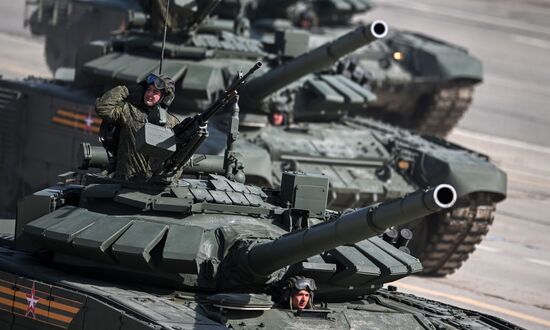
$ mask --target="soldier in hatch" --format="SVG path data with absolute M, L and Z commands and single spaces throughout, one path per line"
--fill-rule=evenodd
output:
M 288 279 L 282 289 L 281 300 L 280 302 L 282 307 L 300 311 L 306 309 L 311 309 L 313 305 L 313 300 L 314 292 L 317 288 L 314 279 L 308 278 L 301 276 L 293 276 Z
M 148 122 L 172 128 L 180 121 L 166 110 L 175 98 L 175 84 L 171 78 L 161 75 L 149 74 L 145 80 L 130 90 L 125 86 L 118 86 L 112 89 L 96 100 L 96 113 L 108 124 L 113 125 L 118 132 L 118 143 L 114 146 L 116 159 L 115 178 L 136 181 L 145 181 L 153 175 L 150 158 L 136 151 L 136 133 Z

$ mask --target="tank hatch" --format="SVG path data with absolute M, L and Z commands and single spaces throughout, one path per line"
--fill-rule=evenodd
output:
M 274 303 L 271 297 L 265 294 L 236 293 L 235 293 L 223 293 L 214 295 L 208 297 L 208 301 L 214 306 L 222 309 L 243 310 L 255 311 L 262 310 L 268 310 L 273 307 Z

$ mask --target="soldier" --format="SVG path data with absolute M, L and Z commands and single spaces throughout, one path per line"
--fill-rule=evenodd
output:
M 112 89 L 96 100 L 96 113 L 108 124 L 113 124 L 118 132 L 118 141 L 115 147 L 116 159 L 115 178 L 134 181 L 138 180 L 143 181 L 149 179 L 152 175 L 151 163 L 148 157 L 136 151 L 136 133 L 148 122 L 172 128 L 180 121 L 166 110 L 173 101 L 175 96 L 175 84 L 171 78 L 161 75 L 150 74 L 144 81 L 130 90 L 125 86 L 118 86 Z
M 292 310 L 296 310 L 300 311 L 304 309 L 311 309 L 313 305 L 313 300 L 314 292 L 317 288 L 314 279 L 308 278 L 301 276 L 293 276 L 288 279 L 282 290 L 281 300 L 281 304 L 284 308 L 288 308 Z
M 287 124 L 287 116 L 285 112 L 277 110 L 273 110 L 271 113 L 270 119 L 270 123 L 275 126 L 281 126 Z

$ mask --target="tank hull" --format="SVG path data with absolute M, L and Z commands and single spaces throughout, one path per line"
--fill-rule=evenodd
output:
M 236 310 L 227 309 L 223 312 L 205 301 L 206 293 L 165 290 L 161 288 L 139 286 L 113 280 L 115 274 L 91 279 L 78 272 L 68 272 L 39 263 L 32 256 L 0 246 L 0 267 L 0 286 L 3 298 L 0 302 L 0 325 L 5 329 L 35 328 L 48 329 L 133 329 L 137 330 L 162 329 L 255 329 L 259 326 L 292 329 L 298 326 L 302 329 L 317 329 L 330 326 L 335 329 L 381 328 L 398 326 L 402 329 L 421 329 L 433 322 L 448 325 L 466 324 L 497 329 L 522 329 L 497 317 L 479 313 L 405 294 L 383 290 L 368 296 L 370 303 L 365 300 L 343 303 L 332 303 L 320 310 L 305 311 L 301 313 L 278 307 L 262 311 Z M 32 314 L 28 309 L 27 294 L 37 300 Z M 404 300 L 403 308 L 408 312 L 397 311 Z M 465 313 L 471 317 L 451 317 Z M 8 241 L 3 239 L 3 246 Z
M 11 249 L 13 238 L 1 238 L 0 243 L 0 286 L 2 298 L 0 302 L 0 326 L 4 329 L 34 328 L 49 329 L 133 329 L 137 330 L 160 329 L 253 329 L 260 327 L 315 329 L 330 327 L 336 329 L 376 328 L 398 327 L 402 329 L 422 329 L 436 324 L 454 327 L 461 324 L 494 329 L 522 329 L 499 318 L 410 295 L 381 289 L 361 300 L 342 303 L 334 302 L 315 310 L 306 310 L 301 313 L 276 306 L 262 310 L 219 309 L 206 298 L 214 293 L 173 290 L 160 287 L 133 284 L 115 272 L 100 275 L 86 268 L 71 268 L 71 273 L 58 264 L 40 262 L 32 255 Z M 29 298 L 36 302 L 30 309 Z

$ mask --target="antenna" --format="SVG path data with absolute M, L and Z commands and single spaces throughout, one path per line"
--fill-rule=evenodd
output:
M 167 26 L 169 11 L 170 0 L 166 0 L 166 10 L 164 20 L 164 33 L 162 45 L 161 55 L 159 69 L 159 75 L 163 74 L 162 73 L 163 61 L 165 49 L 166 40 L 167 32 Z

